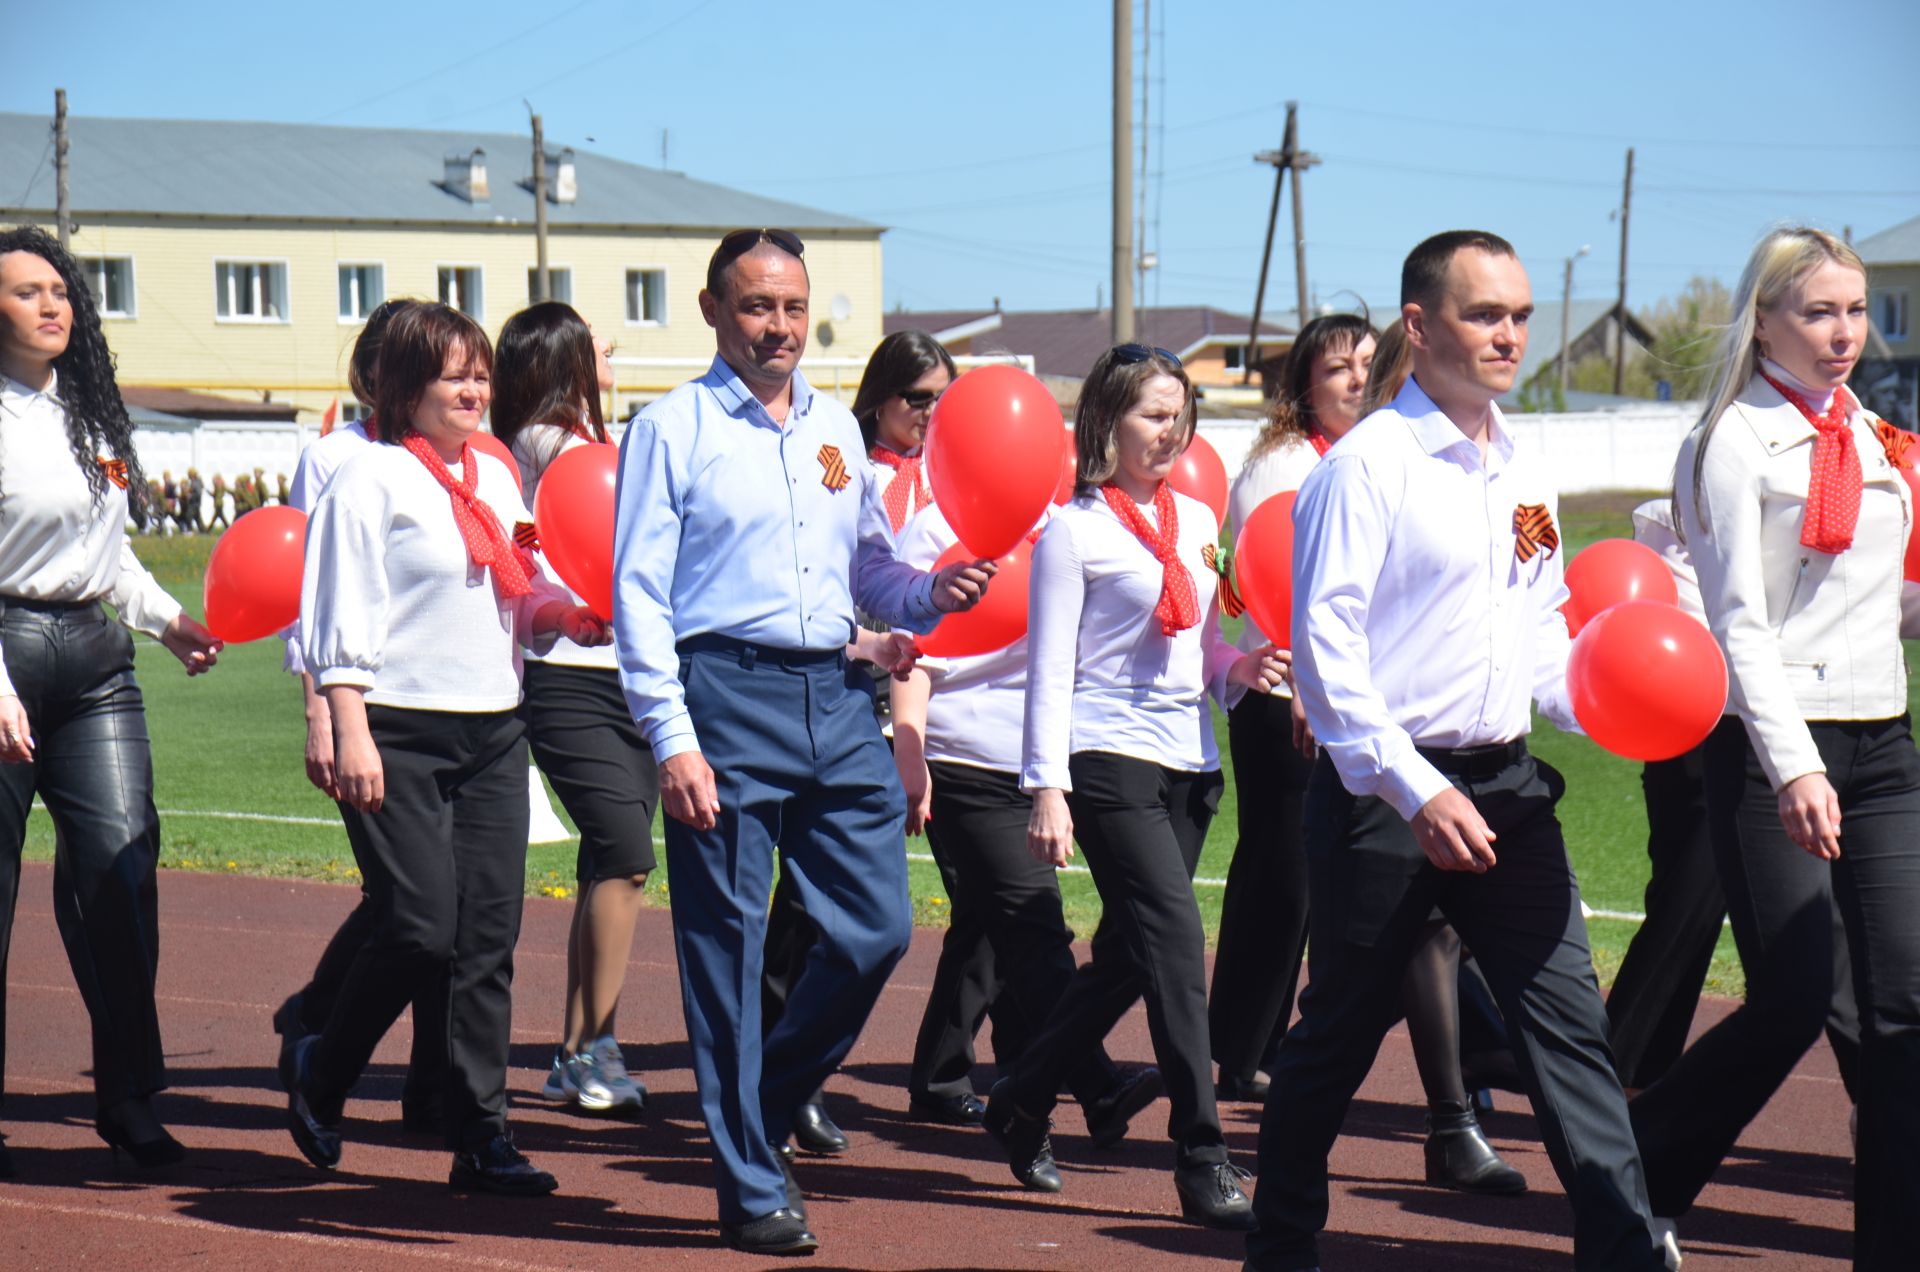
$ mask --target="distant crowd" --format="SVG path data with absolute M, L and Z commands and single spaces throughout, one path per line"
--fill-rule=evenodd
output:
M 278 472 L 270 489 L 264 469 L 258 467 L 229 481 L 225 475 L 215 473 L 209 486 L 195 467 L 187 469 L 184 479 L 176 479 L 171 471 L 164 471 L 160 479 L 148 479 L 149 498 L 142 518 L 137 518 L 143 533 L 152 534 L 201 533 L 223 528 L 248 511 L 275 503 L 286 505 L 291 495 L 288 474 Z

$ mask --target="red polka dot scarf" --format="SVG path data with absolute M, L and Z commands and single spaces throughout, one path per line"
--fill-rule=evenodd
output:
M 527 569 L 492 509 L 477 498 L 479 458 L 471 444 L 463 444 L 461 462 L 462 477 L 458 484 L 436 450 L 417 433 L 409 432 L 400 443 L 420 461 L 450 495 L 453 515 L 473 564 L 491 568 L 497 593 L 503 600 L 528 595 L 532 590 Z
M 906 456 L 877 443 L 870 453 L 874 461 L 894 470 L 895 476 L 884 492 L 883 498 L 892 530 L 898 534 L 911 512 L 929 505 L 932 499 L 924 479 L 923 456 Z
M 1863 488 L 1862 468 L 1855 439 L 1849 426 L 1855 403 L 1846 387 L 1836 388 L 1826 413 L 1817 415 L 1798 393 L 1762 371 L 1760 376 L 1791 403 L 1818 432 L 1812 456 L 1809 492 L 1805 508 L 1801 545 L 1834 555 L 1851 547 L 1859 515 Z
M 1162 588 L 1153 614 L 1159 619 L 1163 635 L 1171 636 L 1200 622 L 1197 594 L 1192 576 L 1179 557 L 1177 512 L 1171 488 L 1163 481 L 1155 491 L 1154 506 L 1158 529 L 1149 523 L 1132 497 L 1111 483 L 1102 486 L 1101 493 L 1120 521 L 1152 551 L 1163 567 Z
M 1324 457 L 1333 444 L 1332 439 L 1328 438 L 1316 424 L 1308 433 L 1307 440 L 1318 456 Z

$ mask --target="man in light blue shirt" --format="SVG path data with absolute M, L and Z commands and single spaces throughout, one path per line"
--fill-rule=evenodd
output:
M 722 1236 L 731 1247 L 764 1254 L 807 1254 L 817 1247 L 798 1190 L 770 1138 L 848 1053 L 911 932 L 902 836 L 904 803 L 890 755 L 874 721 L 871 678 L 846 662 L 856 608 L 915 634 L 979 600 L 993 567 L 981 561 L 927 574 L 895 561 L 890 528 L 854 416 L 838 402 L 814 391 L 796 369 L 807 340 L 809 286 L 799 238 L 784 230 L 744 230 L 726 236 L 713 256 L 699 304 L 719 347 L 711 370 L 640 412 L 623 440 L 617 501 L 614 620 L 623 690 L 658 760 L 675 933 L 695 1074 L 716 1160 Z M 778 1024 L 762 1045 L 759 990 L 767 908 L 777 850 L 821 936 Z

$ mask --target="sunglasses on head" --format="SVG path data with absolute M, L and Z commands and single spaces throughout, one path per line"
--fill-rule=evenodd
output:
M 911 408 L 917 410 L 926 409 L 939 400 L 941 395 L 940 391 L 912 389 L 907 389 L 899 392 L 898 396 Z
M 1115 361 L 1123 365 L 1132 365 L 1147 361 L 1157 355 L 1176 368 L 1183 368 L 1182 359 L 1172 351 L 1161 347 L 1152 347 L 1137 343 L 1126 343 L 1114 347 L 1111 351 Z
M 724 236 L 715 251 L 710 266 L 711 271 L 717 272 L 762 243 L 769 243 L 795 257 L 803 257 L 805 248 L 802 240 L 792 231 L 774 228 L 736 230 Z

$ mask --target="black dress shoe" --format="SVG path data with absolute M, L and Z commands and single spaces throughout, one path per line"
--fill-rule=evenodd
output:
M 278 1058 L 278 1066 L 283 1087 L 292 1084 L 293 1050 L 301 1038 L 307 1036 L 303 1021 L 303 993 L 295 992 L 273 1013 L 272 1024 L 274 1031 L 280 1038 Z
M 1127 1131 L 1130 1120 L 1158 1099 L 1165 1086 L 1160 1072 L 1155 1066 L 1143 1066 L 1124 1073 L 1113 1089 L 1084 1109 L 1089 1134 L 1095 1148 L 1108 1148 L 1120 1143 Z
M 511 1133 L 502 1131 L 478 1151 L 455 1153 L 449 1179 L 450 1187 L 459 1192 L 481 1192 L 511 1196 L 545 1196 L 557 1190 L 557 1181 L 553 1175 L 536 1167 L 514 1147 Z
M 1236 1231 L 1252 1231 L 1258 1226 L 1253 1214 L 1251 1201 L 1240 1187 L 1240 1180 L 1250 1178 L 1250 1173 L 1227 1162 L 1184 1165 L 1176 1168 L 1174 1178 L 1183 1216 L 1190 1221 L 1212 1228 Z
M 1009 1167 L 1017 1181 L 1030 1190 L 1059 1193 L 1064 1187 L 1052 1155 L 1050 1140 L 1050 1119 L 1028 1117 L 1017 1110 L 1010 1094 L 1008 1079 L 1002 1078 L 992 1088 L 982 1125 L 1005 1151 Z
M 793 1139 L 800 1151 L 812 1154 L 830 1156 L 847 1152 L 849 1140 L 829 1116 L 823 1103 L 809 1102 L 796 1107 L 792 1121 Z
M 820 1241 L 808 1230 L 804 1219 L 789 1209 L 783 1208 L 741 1223 L 722 1222 L 720 1226 L 723 1242 L 732 1249 L 755 1254 L 778 1256 L 809 1256 L 817 1250 Z
M 1426 1177 L 1427 1183 L 1470 1193 L 1510 1195 L 1527 1191 L 1526 1177 L 1503 1161 L 1485 1137 L 1470 1107 L 1443 1100 L 1431 1103 L 1428 1119 L 1429 1133 L 1425 1145 Z
M 12 1179 L 15 1173 L 13 1163 L 5 1142 L 5 1137 L 0 1135 L 0 1179 Z
M 97 1115 L 94 1123 L 97 1134 L 108 1144 L 116 1160 L 124 1150 L 140 1168 L 151 1169 L 177 1164 L 186 1158 L 186 1150 L 158 1121 L 144 1099 L 135 1097 L 123 1101 Z
M 792 1163 L 792 1155 L 775 1153 L 779 1160 L 784 1180 L 786 1208 L 800 1218 L 804 1222 L 807 1216 L 804 1194 L 797 1182 Z
M 288 1092 L 287 1125 L 297 1148 L 310 1163 L 322 1169 L 334 1169 L 341 1159 L 342 1141 L 336 1118 L 318 1116 L 309 1103 L 306 1094 L 310 1056 L 317 1037 L 309 1036 L 298 1041 L 293 1051 L 290 1063 L 281 1073 Z
M 919 1094 L 909 1097 L 909 1115 L 920 1121 L 955 1126 L 972 1126 L 980 1124 L 985 1114 L 985 1104 L 971 1091 L 949 1095 Z
M 1270 1089 L 1270 1081 L 1263 1075 L 1257 1072 L 1251 1078 L 1223 1074 L 1216 1084 L 1216 1099 L 1221 1102 L 1252 1103 L 1264 1104 Z

